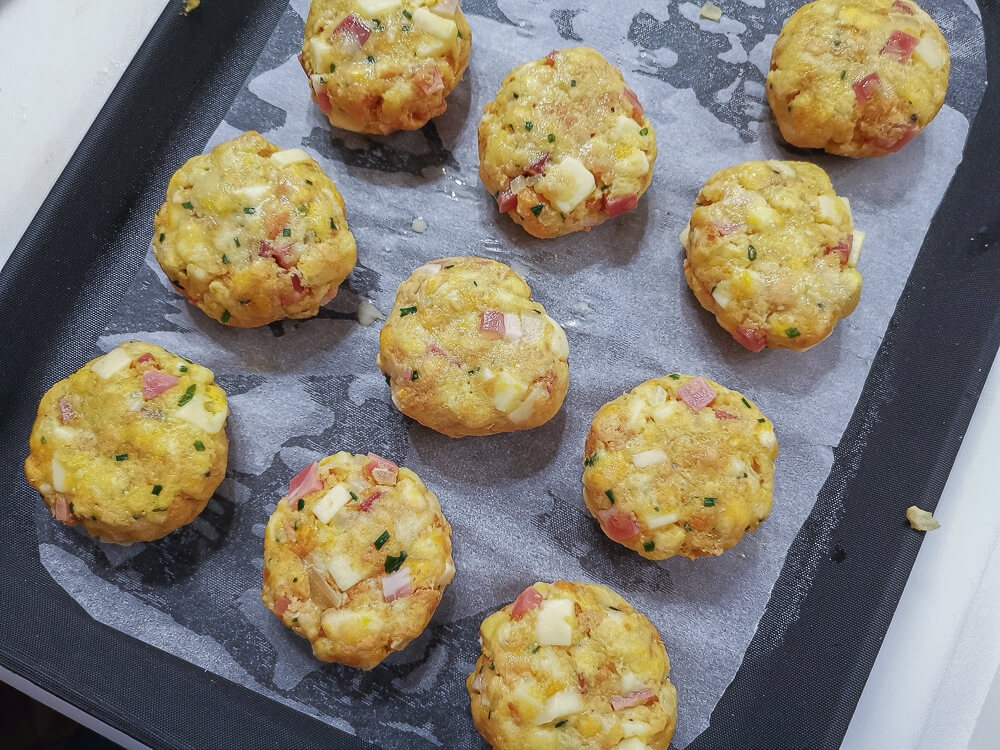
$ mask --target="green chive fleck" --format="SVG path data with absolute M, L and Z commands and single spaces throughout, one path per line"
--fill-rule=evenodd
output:
M 199 440 L 200 441 L 195 441 L 193 445 L 196 450 L 196 451 L 203 452 L 205 449 L 203 442 Z
M 678 373 L 673 373 L 668 376 L 672 379 L 677 380 L 678 380 L 680 376 Z
M 574 79 L 572 80 L 571 81 L 571 87 L 576 87 L 576 83 L 577 83 L 575 79 Z
M 417 370 L 413 370 L 411 378 L 412 381 L 415 381 L 419 379 L 419 374 Z
M 313 185 L 313 183 L 311 180 L 307 179 L 305 179 L 305 182 L 310 185 Z
M 455 264 L 452 264 L 444 266 L 445 269 L 449 269 L 455 266 L 453 265 Z
M 655 542 L 651 540 L 644 542 L 643 547 L 645 551 L 650 552 L 655 548 Z
M 330 226 L 331 230 L 336 230 L 337 228 L 335 224 L 333 219 L 331 218 L 330 222 Z
M 186 372 L 188 369 L 189 368 L 185 365 L 180 365 L 178 369 L 179 369 L 180 372 Z
M 531 654 L 537 653 L 540 647 L 539 644 L 535 643 L 531 649 Z
M 122 461 L 127 460 L 129 456 L 128 455 L 127 453 L 122 453 L 120 454 L 115 454 L 115 459 L 118 461 Z
M 402 11 L 404 16 L 408 19 L 412 19 L 412 13 L 405 9 Z
M 746 397 L 741 397 L 742 402 L 746 408 L 750 409 L 751 407 L 749 403 L 745 398 Z
M 205 472 L 204 476 L 206 477 L 210 477 L 211 475 L 211 471 L 207 472 Z
M 153 486 L 151 494 L 155 496 L 157 496 L 161 493 L 162 489 L 162 485 L 157 484 Z
M 489 667 L 490 670 L 493 671 L 495 670 L 495 664 L 493 663 L 491 663 Z
M 686 531 L 690 533 L 692 532 L 692 529 L 688 522 L 684 522 L 683 526 Z
M 385 373 L 384 377 L 387 384 L 387 385 L 391 385 L 391 379 L 389 375 Z
M 760 418 L 756 421 L 759 423 L 763 423 L 767 420 L 764 418 Z
M 526 121 L 525 124 L 525 129 L 530 132 L 533 128 L 533 123 L 530 121 Z
M 555 728 L 559 728 L 563 726 L 568 723 L 568 719 L 562 719 L 554 725 Z
M 846 75 L 846 70 L 842 70 L 840 74 L 840 79 L 843 81 Z
M 297 211 L 301 214 L 306 214 L 308 211 L 308 206 L 306 205 L 301 205 L 297 207 Z
M 226 323 L 230 320 L 231 316 L 231 315 L 230 311 L 226 310 L 225 309 L 221 317 L 221 322 L 225 324 Z
M 329 67 L 329 72 L 331 72 L 331 73 L 335 71 L 336 65 L 333 63 L 331 63 Z
M 240 247 L 240 241 L 238 237 L 234 237 L 235 246 Z
M 613 491 L 609 489 L 605 493 L 609 500 L 612 506 L 615 504 L 615 499 L 613 493 Z
M 555 137 L 554 133 L 550 133 L 547 137 L 547 141 L 551 143 L 555 141 Z
M 285 237 L 289 237 L 291 234 L 291 229 L 287 227 L 283 229 L 282 234 Z
M 189 402 L 193 397 L 195 393 L 196 389 L 196 384 L 191 384 L 186 390 L 179 400 L 178 402 L 178 406 L 183 406 Z
M 298 501 L 297 505 L 297 509 L 301 511 L 304 507 L 304 499 L 300 498 Z
M 410 31 L 412 27 L 408 24 L 404 24 L 402 27 L 402 31 L 406 32 Z
M 380 536 L 373 542 L 374 545 L 377 550 L 381 549 L 382 547 L 390 537 L 388 530 L 384 530 Z
M 788 338 L 794 338 L 800 335 L 800 331 L 795 327 L 791 327 L 787 329 L 786 328 L 785 333 Z
M 349 491 L 349 494 L 354 501 L 358 500 L 358 496 L 352 491 Z
M 647 136 L 649 131 L 648 127 L 644 127 L 639 131 L 641 136 Z
M 368 55 L 366 59 L 369 63 L 374 64 L 375 62 L 375 57 L 371 55 Z
M 398 556 L 387 555 L 385 563 L 385 573 L 391 573 L 398 570 L 407 557 L 406 551 L 400 551 Z
M 584 466 L 593 466 L 596 461 L 598 457 L 598 453 L 596 452 L 589 457 L 584 460 Z
M 752 245 L 748 245 L 748 257 L 750 261 L 756 260 L 757 256 L 757 251 Z
M 404 317 L 410 314 L 417 312 L 417 306 L 413 306 L 400 309 L 400 317 Z
M 459 30 L 457 33 L 457 38 L 462 39 L 463 37 L 462 33 Z
M 165 233 L 161 233 L 159 236 L 159 242 L 161 242 L 162 243 L 165 238 Z
M 255 208 L 251 207 L 244 207 L 243 211 L 244 211 L 245 214 L 254 214 L 255 212 Z
M 513 96 L 514 99 L 518 99 L 519 97 L 519 95 L 516 91 L 515 93 L 514 91 Z
M 222 264 L 229 264 L 229 260 L 227 255 L 223 253 L 221 260 Z
M 530 209 L 533 214 L 537 217 L 539 216 L 543 208 L 543 204 L 539 203 Z
M 193 204 L 190 202 L 183 202 L 182 205 L 184 208 L 189 210 L 193 209 Z
M 717 498 L 711 497 L 704 497 L 704 507 L 711 507 L 715 506 Z

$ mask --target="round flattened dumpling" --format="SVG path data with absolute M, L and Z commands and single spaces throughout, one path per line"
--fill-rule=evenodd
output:
M 395 304 L 381 331 L 377 363 L 390 385 L 393 403 L 403 413 L 426 426 L 452 437 L 483 435 L 533 428 L 547 422 L 560 408 L 568 387 L 568 344 L 564 331 L 531 296 L 531 290 L 523 278 L 503 263 L 476 257 L 453 257 L 433 261 L 415 270 L 398 288 Z
M 639 198 L 649 185 L 657 152 L 654 131 L 635 94 L 626 84 L 620 71 L 595 50 L 581 47 L 551 52 L 547 57 L 520 65 L 506 76 L 494 101 L 486 106 L 478 130 L 481 181 L 497 199 L 498 206 L 535 237 L 550 238 L 589 228 L 636 207 Z
M 471 47 L 471 32 L 457 0 L 311 0 L 300 61 L 310 81 L 312 96 L 332 125 L 351 131 L 386 134 L 400 129 L 411 130 L 419 128 L 446 110 L 446 98 L 459 82 L 468 64 Z
M 425 629 L 455 571 L 451 550 L 451 528 L 442 513 L 438 500 L 413 472 L 369 452 L 368 457 L 341 452 L 306 467 L 291 481 L 288 495 L 279 502 L 265 529 L 262 600 L 287 626 L 310 641 L 316 658 L 370 670 L 390 654 L 404 648 Z
M 320 306 L 332 299 L 356 262 L 356 244 L 345 219 L 343 198 L 315 160 L 300 148 L 281 150 L 253 131 L 216 146 L 210 153 L 191 158 L 171 177 L 165 202 L 155 216 L 153 246 L 155 257 L 171 283 L 209 316 L 232 326 L 256 327 L 284 318 L 306 318 L 316 315 Z
M 52 386 L 42 398 L 30 438 L 30 453 L 24 464 L 29 483 L 38 490 L 55 518 L 69 525 L 80 525 L 102 541 L 123 544 L 158 539 L 197 517 L 225 476 L 229 444 L 224 430 L 228 409 L 225 392 L 215 384 L 213 372 L 151 344 L 129 340 Z
M 483 620 L 479 634 L 482 653 L 467 680 L 474 725 L 495 750 L 547 750 L 554 747 L 578 750 L 666 750 L 676 726 L 677 694 L 669 679 L 669 660 L 659 634 L 651 622 L 612 590 L 597 584 L 559 582 L 537 583 L 523 591 L 514 602 Z
M 583 482 L 585 503 L 608 537 L 650 559 L 662 559 L 679 554 L 690 558 L 718 555 L 737 544 L 745 533 L 753 530 L 768 517 L 772 506 L 774 463 L 778 448 L 772 424 L 749 399 L 710 380 L 676 373 L 643 383 L 597 411 L 585 444 Z
M 817 0 L 798 9 L 786 22 L 772 50 L 771 64 L 767 79 L 767 96 L 784 139 L 797 147 L 822 148 L 831 153 L 854 157 L 877 157 L 900 150 L 936 116 L 944 102 L 949 79 L 950 61 L 947 42 L 933 19 L 912 0 Z
M 767 347 L 805 351 L 827 337 L 838 321 L 852 312 L 859 301 L 863 278 L 857 268 L 865 233 L 854 229 L 849 202 L 837 196 L 825 171 L 807 162 L 771 161 L 748 162 L 719 171 L 708 180 L 697 197 L 689 225 L 680 236 L 687 253 L 683 268 L 689 285 L 703 307 L 743 346 L 755 352 Z

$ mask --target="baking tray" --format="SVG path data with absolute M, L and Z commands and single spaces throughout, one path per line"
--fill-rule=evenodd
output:
M 54 581 L 40 563 L 31 520 L 38 503 L 20 469 L 36 404 L 46 387 L 86 361 L 148 251 L 149 218 L 162 200 L 162 188 L 174 166 L 203 148 L 259 58 L 285 6 L 284 2 L 214 2 L 186 18 L 171 4 L 158 21 L 0 275 L 0 301 L 13 313 L 0 343 L 0 494 L 5 502 L 0 656 L 3 666 L 147 744 L 159 747 L 361 747 L 365 744 L 307 716 L 96 622 Z M 928 231 L 813 511 L 797 536 L 742 665 L 714 711 L 710 727 L 688 747 L 834 747 L 841 741 L 922 539 L 902 522 L 904 509 L 912 503 L 934 508 L 1000 342 L 997 251 L 1000 155 L 991 132 L 1000 107 L 996 90 L 999 19 L 995 3 L 980 4 L 986 39 L 988 87 L 969 134 L 963 159 Z M 464 2 L 467 14 L 496 18 L 503 13 L 490 0 Z M 761 13 L 787 14 L 784 1 Z

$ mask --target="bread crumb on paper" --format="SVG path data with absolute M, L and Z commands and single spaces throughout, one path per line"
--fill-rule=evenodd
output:
M 200 0 L 184 0 L 184 14 L 187 15 L 200 6 Z
M 704 3 L 700 10 L 700 16 L 709 20 L 718 21 L 722 19 L 722 10 L 720 7 L 709 1 Z
M 939 523 L 930 512 L 921 509 L 914 505 L 906 509 L 906 516 L 909 523 L 912 528 L 919 531 L 928 531 L 936 529 L 940 527 Z
M 422 233 L 426 231 L 428 224 L 422 217 L 418 216 L 412 221 L 411 226 L 412 231 L 418 233 Z

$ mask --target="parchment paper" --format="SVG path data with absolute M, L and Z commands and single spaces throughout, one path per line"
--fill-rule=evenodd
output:
M 371 138 L 331 129 L 313 103 L 297 60 L 308 2 L 294 0 L 210 146 L 252 127 L 283 147 L 303 146 L 316 156 L 346 198 L 348 219 L 359 244 L 359 264 L 337 298 L 314 319 L 243 331 L 216 324 L 184 301 L 166 283 L 151 255 L 99 345 L 104 351 L 131 337 L 153 342 L 210 367 L 230 396 L 228 476 L 204 513 L 189 526 L 155 543 L 123 548 L 101 544 L 37 511 L 41 559 L 52 575 L 95 619 L 386 748 L 482 748 L 468 714 L 464 680 L 478 653 L 476 633 L 481 620 L 535 580 L 581 580 L 608 584 L 653 620 L 665 640 L 680 701 L 675 746 L 681 748 L 706 727 L 715 704 L 739 667 L 791 543 L 830 470 L 833 455 L 931 217 L 952 175 L 984 86 L 982 29 L 972 9 L 958 0 L 930 5 L 953 50 L 952 80 L 948 103 L 934 122 L 899 155 L 854 162 L 784 147 L 765 103 L 763 82 L 772 43 L 795 3 L 729 0 L 720 23 L 699 19 L 695 3 L 622 1 L 566 9 L 535 0 L 465 0 L 473 35 L 473 63 L 442 116 L 418 132 Z M 306 642 L 285 629 L 259 600 L 263 526 L 291 476 L 307 463 L 339 450 L 380 453 L 416 471 L 437 494 L 453 529 L 457 575 L 425 634 L 370 673 L 315 661 Z M 649 378 L 673 371 L 705 375 L 749 394 L 775 422 L 780 445 L 772 516 L 762 527 L 720 558 L 650 563 L 604 538 L 580 498 L 581 450 L 593 413 L 600 405 Z M 564 409 L 535 431 L 455 441 L 428 430 L 398 414 L 375 364 L 379 326 L 361 327 L 355 312 L 363 299 L 388 312 L 398 284 L 427 259 L 450 254 L 475 254 L 499 259 L 525 274 L 536 296 L 566 329 L 570 344 L 571 385 Z M 679 235 L 703 180 L 721 167 L 760 158 L 809 158 L 826 168 L 868 237 L 860 263 L 864 281 L 861 304 L 828 340 L 806 353 L 742 350 L 699 306 L 683 281 Z M 498 212 L 477 178 L 476 124 L 506 72 L 516 64 L 577 43 L 595 47 L 622 69 L 656 128 L 660 154 L 652 185 L 637 210 L 592 231 L 550 241 L 534 240 Z M 424 233 L 412 230 L 417 216 L 428 223 Z

